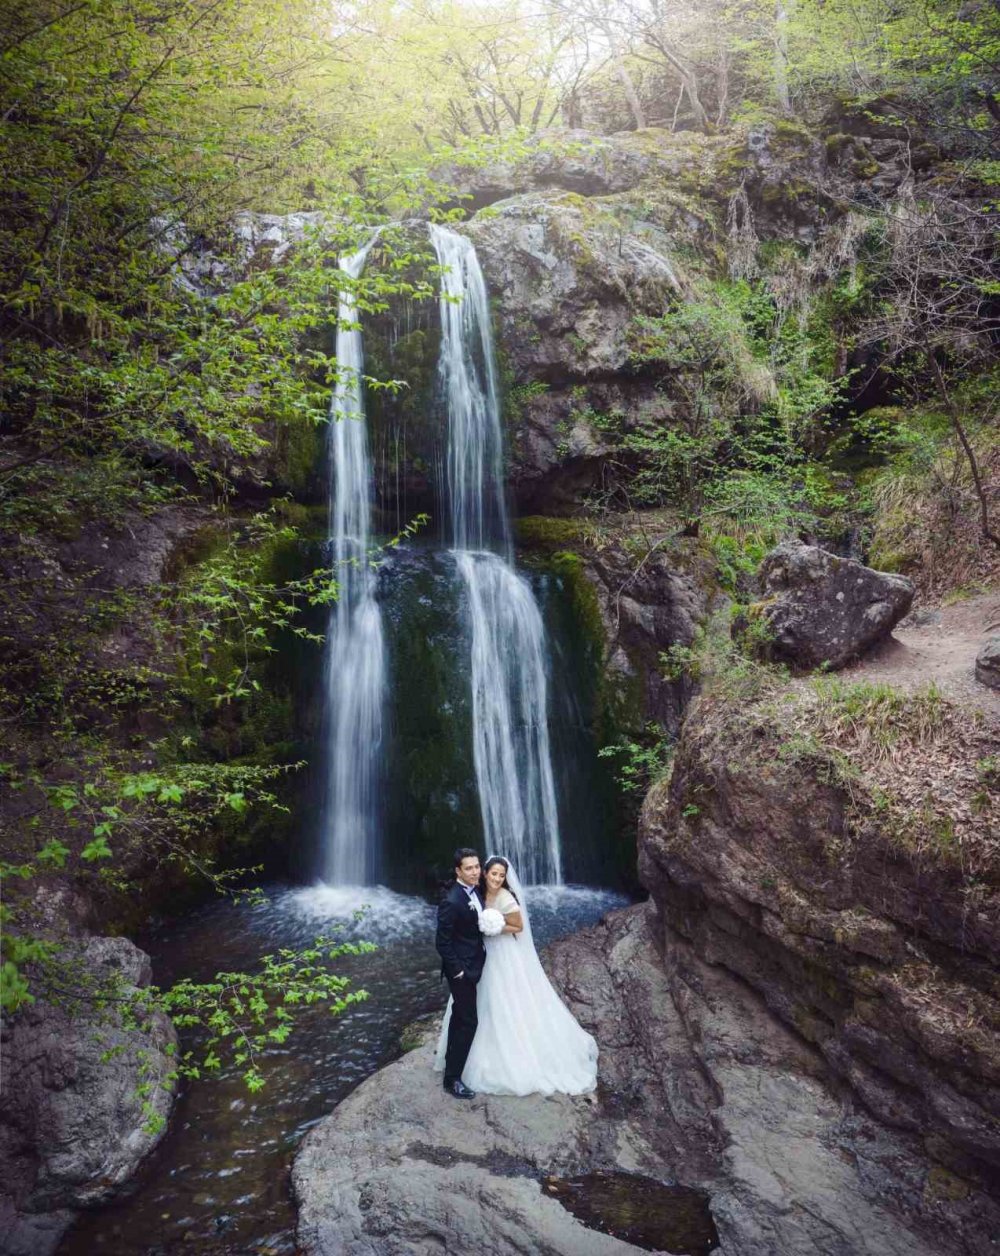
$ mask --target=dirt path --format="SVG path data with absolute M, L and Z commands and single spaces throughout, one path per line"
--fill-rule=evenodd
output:
M 932 609 L 918 609 L 899 625 L 890 639 L 869 655 L 844 670 L 841 675 L 848 679 L 887 683 L 902 688 L 913 688 L 933 682 L 948 696 L 962 705 L 977 707 L 1000 721 L 1000 691 L 993 690 L 976 681 L 974 674 L 975 659 L 985 636 L 992 632 L 1000 633 L 1000 591 L 976 596 L 953 604 Z

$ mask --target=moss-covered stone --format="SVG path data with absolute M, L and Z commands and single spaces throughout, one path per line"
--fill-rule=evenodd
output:
M 299 421 L 280 424 L 277 428 L 268 461 L 271 465 L 272 487 L 279 491 L 287 491 L 299 500 L 315 500 L 324 493 L 322 472 L 326 427 Z
M 544 516 L 522 516 L 515 523 L 516 537 L 518 544 L 527 548 L 549 549 L 585 540 L 589 527 L 584 519 Z

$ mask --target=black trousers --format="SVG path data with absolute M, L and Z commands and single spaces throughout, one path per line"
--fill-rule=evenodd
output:
M 461 1077 L 478 1025 L 477 1001 L 476 997 L 477 983 L 466 976 L 456 979 L 448 978 L 448 985 L 454 1000 L 447 1041 L 444 1077 L 446 1083 Z

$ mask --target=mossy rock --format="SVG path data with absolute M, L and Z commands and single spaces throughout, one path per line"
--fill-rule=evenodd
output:
M 854 140 L 852 136 L 844 132 L 838 131 L 827 135 L 824 140 L 827 157 L 829 161 L 836 161 L 849 148 L 853 147 Z
M 587 534 L 586 524 L 581 520 L 572 518 L 544 516 L 525 516 L 517 520 L 515 526 L 517 544 L 527 548 L 550 549 L 584 541 Z
M 814 134 L 804 125 L 786 117 L 781 117 L 774 122 L 774 132 L 775 140 L 782 142 L 786 145 L 804 143 L 810 146 L 814 140 Z
M 963 1179 L 942 1166 L 936 1165 L 929 1170 L 924 1187 L 924 1199 L 930 1202 L 945 1201 L 956 1201 L 966 1199 L 971 1191 L 970 1185 Z
M 867 156 L 856 158 L 851 164 L 851 172 L 854 177 L 862 180 L 871 178 L 878 174 L 880 169 L 878 162 Z
M 323 493 L 322 473 L 327 427 L 304 421 L 278 424 L 270 455 L 271 471 L 275 488 L 288 490 L 296 498 L 314 499 Z

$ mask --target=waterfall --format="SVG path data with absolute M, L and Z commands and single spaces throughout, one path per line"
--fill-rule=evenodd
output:
M 472 638 L 471 655 L 475 769 L 487 854 L 508 854 L 524 881 L 537 884 L 562 884 L 561 854 L 547 719 L 548 694 L 547 655 L 542 617 L 530 588 L 511 566 L 509 528 L 503 494 L 502 431 L 487 289 L 473 245 L 465 237 L 433 224 L 429 232 L 442 272 L 440 299 L 442 338 L 439 366 L 441 388 L 448 410 L 447 488 L 452 550 L 465 589 Z
M 471 677 L 473 702 L 474 758 L 487 853 L 508 855 L 522 879 L 531 884 L 561 883 L 561 866 L 556 802 L 547 724 L 547 662 L 542 618 L 529 586 L 499 555 L 488 551 L 455 550 L 456 563 L 466 588 L 472 639 Z
M 373 475 L 365 420 L 362 377 L 363 347 L 354 292 L 350 287 L 341 290 L 336 347 L 338 378 L 332 402 L 329 441 L 331 504 L 329 542 L 340 595 L 331 608 L 328 625 L 325 674 L 328 721 L 326 791 L 321 818 L 322 876 L 332 885 L 362 886 L 375 882 L 379 847 L 378 794 L 385 666 L 381 612 L 374 595 L 374 577 L 369 554 Z M 353 280 L 359 278 L 375 236 L 360 251 L 340 258 L 340 269 Z
M 484 277 L 471 241 L 440 226 L 430 225 L 430 235 L 442 273 L 439 299 L 442 337 L 438 370 L 448 415 L 447 498 L 452 543 L 457 550 L 482 550 L 493 542 L 509 548 L 509 532 L 503 486 L 503 442 L 488 298 Z

